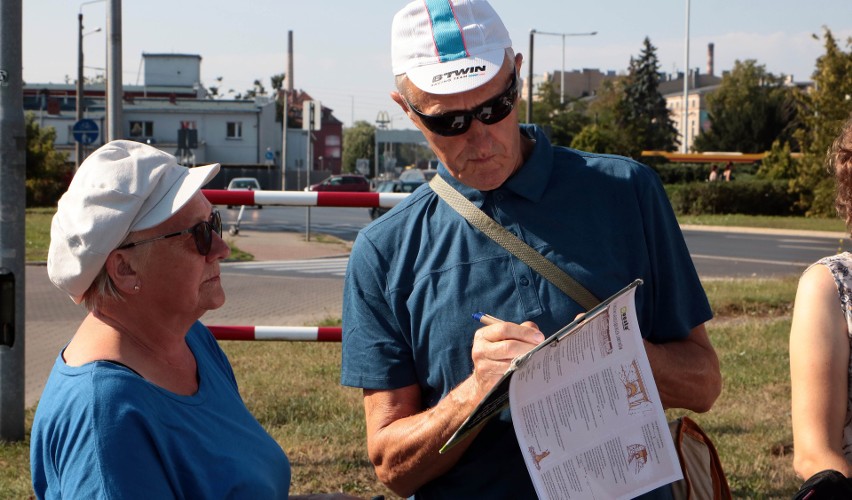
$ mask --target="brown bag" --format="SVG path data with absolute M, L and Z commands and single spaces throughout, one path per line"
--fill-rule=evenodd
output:
M 669 422 L 669 426 L 681 465 L 684 478 L 671 485 L 673 495 L 676 500 L 726 500 L 732 498 L 729 486 L 716 450 L 711 440 L 693 420 L 685 416 Z

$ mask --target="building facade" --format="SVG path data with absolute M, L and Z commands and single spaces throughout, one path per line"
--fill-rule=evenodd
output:
M 271 150 L 275 156 L 271 163 L 279 170 L 274 186 L 263 185 L 265 189 L 281 189 L 283 177 L 281 155 L 283 141 L 281 121 L 276 121 L 276 98 L 269 96 L 258 96 L 252 99 L 214 99 L 200 81 L 201 56 L 189 54 L 143 54 L 145 80 L 143 85 L 123 86 L 122 123 L 120 130 L 123 138 L 148 143 L 177 156 L 187 165 L 219 162 L 225 171 L 230 167 L 262 166 L 268 168 L 267 152 Z M 56 129 L 56 150 L 67 152 L 69 160 L 73 163 L 75 146 L 73 128 L 77 120 L 76 112 L 77 96 L 75 83 L 50 84 L 28 83 L 24 85 L 24 109 L 34 115 L 40 126 Z M 324 108 L 322 112 L 321 128 L 311 134 L 311 161 L 307 157 L 309 148 L 288 150 L 284 165 L 302 165 L 308 179 L 340 173 L 342 156 L 342 123 L 333 116 L 332 110 Z M 105 84 L 101 82 L 85 86 L 82 104 L 82 117 L 94 120 L 101 132 L 95 143 L 87 147 L 84 156 L 104 143 L 106 112 Z M 301 99 L 290 100 L 291 113 L 300 115 L 302 102 L 311 98 L 306 93 L 300 92 Z M 190 144 L 179 142 L 179 137 L 193 138 Z M 288 130 L 288 137 L 300 131 Z

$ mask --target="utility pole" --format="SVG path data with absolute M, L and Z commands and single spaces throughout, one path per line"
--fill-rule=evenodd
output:
M 107 129 L 106 140 L 110 141 L 123 138 L 122 126 L 123 122 L 122 116 L 123 94 L 122 71 L 122 32 L 121 9 L 121 0 L 109 0 L 108 6 L 107 25 L 108 52 L 107 57 Z
M 690 12 L 690 1 L 686 0 L 685 55 L 685 65 L 683 77 L 684 78 L 683 95 L 683 138 L 682 153 L 689 153 L 688 141 L 689 135 L 689 115 L 688 94 L 689 72 L 689 58 Z
M 77 71 L 76 94 L 76 123 L 83 119 L 84 89 L 84 53 L 83 44 L 84 32 L 82 7 L 89 4 L 102 2 L 106 0 L 90 0 L 81 4 L 79 8 L 78 17 L 78 56 Z M 84 146 L 80 141 L 75 141 L 75 172 L 83 161 L 84 153 Z M 99 32 L 102 28 L 98 28 L 88 34 Z
M 527 100 L 526 123 L 532 123 L 533 77 L 533 53 L 535 28 L 530 30 L 529 49 L 528 71 L 527 88 Z
M 25 274 L 24 267 L 25 245 L 25 180 L 26 138 L 23 108 L 22 51 L 22 0 L 3 0 L 0 4 L 0 205 L 3 211 L 0 221 L 0 441 L 19 441 L 24 439 L 25 315 Z
M 287 69 L 285 75 L 285 81 L 282 81 L 283 108 L 282 113 L 282 141 L 281 160 L 282 182 L 282 191 L 287 189 L 286 173 L 287 169 L 287 153 L 288 143 L 287 145 L 289 105 L 290 98 L 293 88 L 293 30 L 288 30 Z M 296 190 L 300 189 L 299 182 L 299 177 L 297 174 L 297 181 Z
M 79 122 L 83 117 L 83 110 L 84 88 L 83 80 L 84 76 L 83 29 L 83 22 L 82 5 L 78 17 L 78 60 L 76 90 L 76 122 Z M 75 172 L 80 166 L 83 160 L 83 146 L 80 141 L 75 141 Z

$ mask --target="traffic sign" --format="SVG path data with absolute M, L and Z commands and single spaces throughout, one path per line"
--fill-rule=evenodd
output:
M 82 119 L 73 124 L 72 133 L 75 141 L 85 145 L 93 144 L 97 140 L 99 133 L 98 125 L 93 119 Z

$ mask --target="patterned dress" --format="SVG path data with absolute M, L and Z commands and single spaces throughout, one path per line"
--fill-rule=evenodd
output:
M 826 266 L 830 271 L 837 285 L 840 305 L 847 322 L 847 334 L 852 345 L 852 254 L 846 252 L 821 259 L 813 265 L 820 264 Z M 847 372 L 847 385 L 849 393 L 847 399 L 847 410 L 845 420 L 843 442 L 843 450 L 847 462 L 852 463 L 852 356 L 850 356 L 850 362 Z

